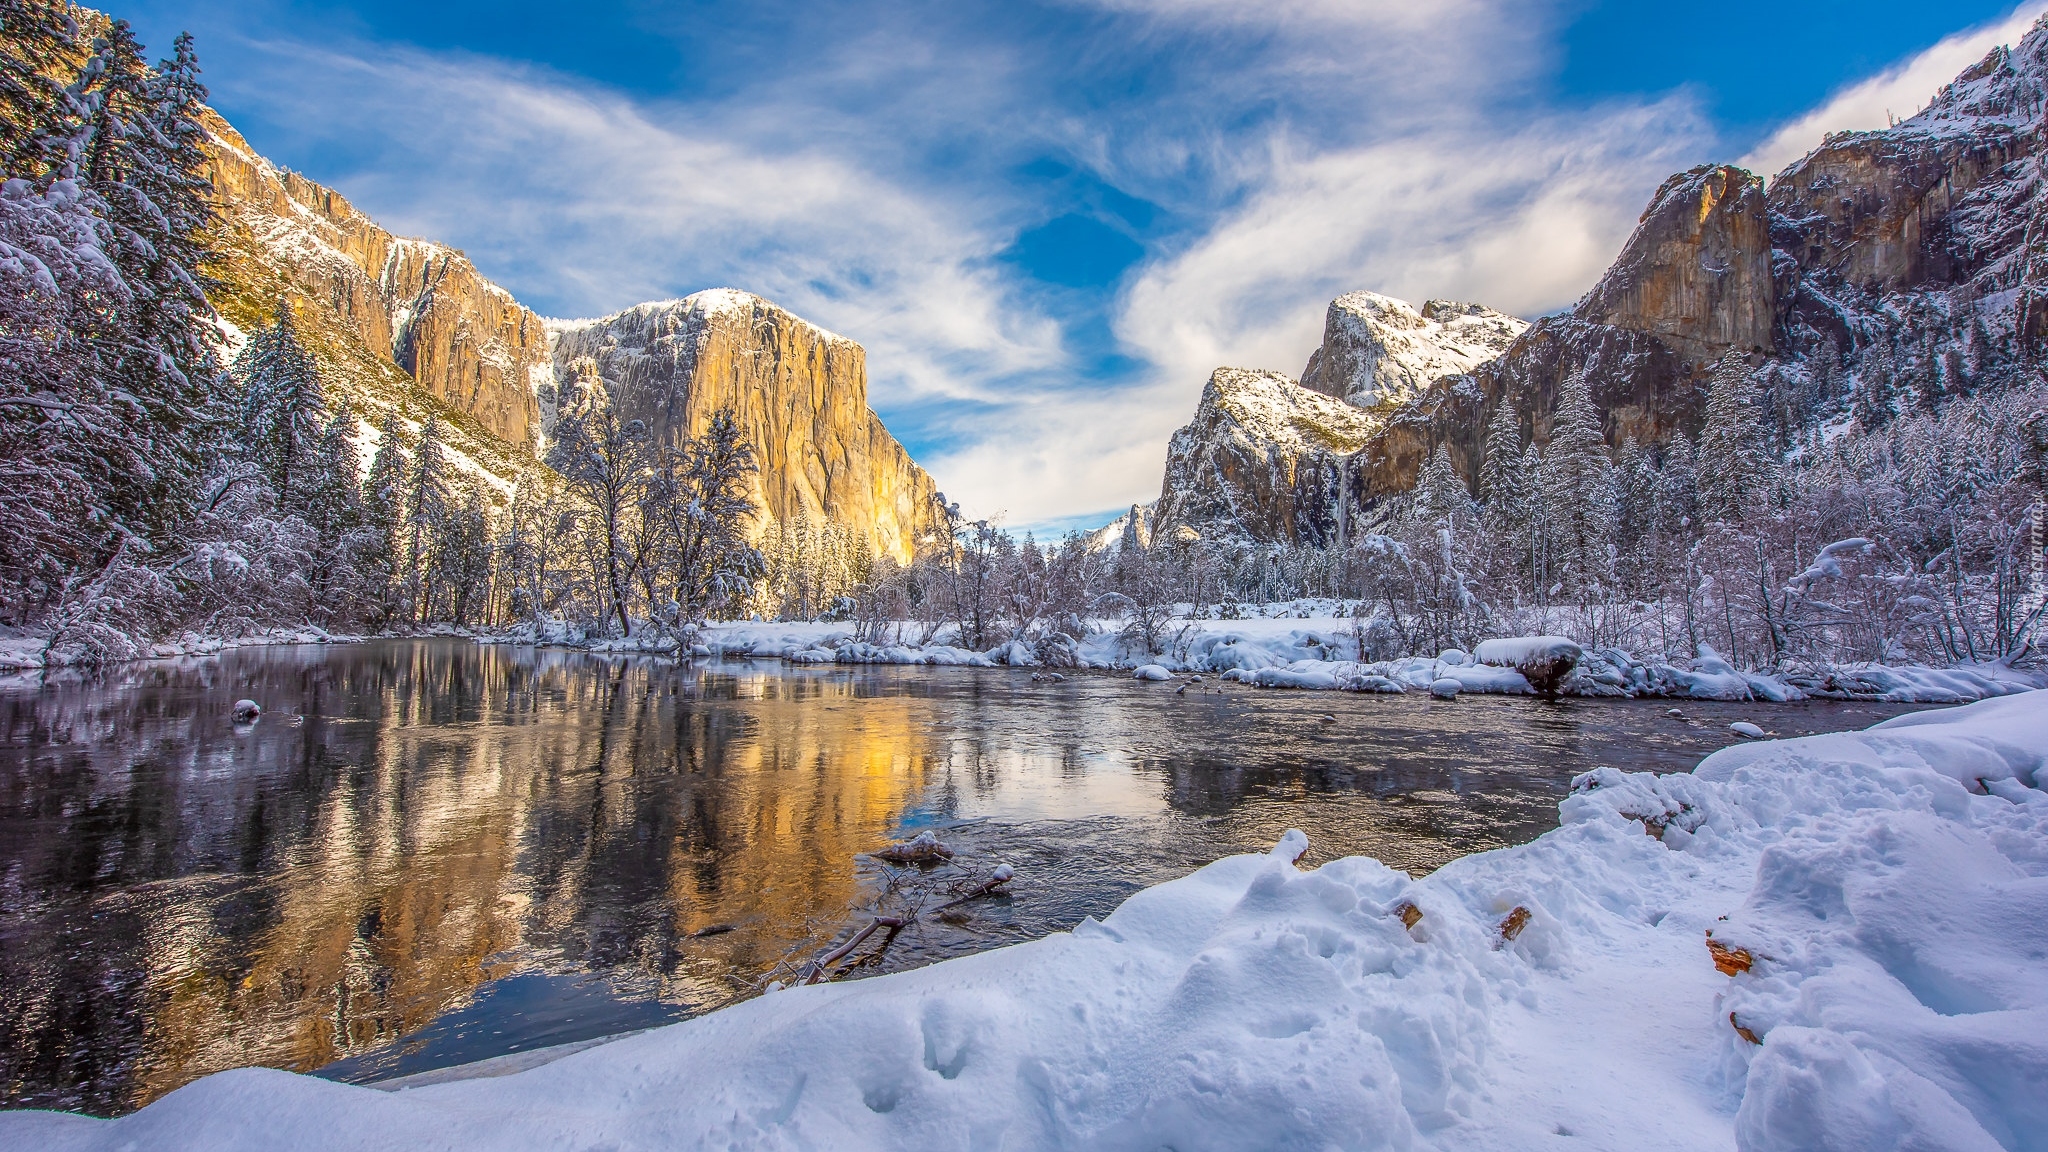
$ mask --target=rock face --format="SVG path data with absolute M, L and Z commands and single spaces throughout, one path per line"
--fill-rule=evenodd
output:
M 320 320 L 347 330 L 372 355 L 392 361 L 435 398 L 471 418 L 499 440 L 531 450 L 540 429 L 535 387 L 550 375 L 546 329 L 540 318 L 482 276 L 461 252 L 424 241 L 398 238 L 372 222 L 336 192 L 263 160 L 225 120 L 209 116 L 207 150 L 216 198 L 229 222 L 255 239 L 270 272 L 321 313 Z
M 1761 181 L 1743 170 L 1726 166 L 1703 166 L 1669 178 L 1653 198 L 1619 257 L 1592 291 L 1572 310 L 1575 319 L 1651 335 L 1687 363 L 1713 362 L 1730 349 L 1769 352 L 1775 309 L 1769 224 Z
M 1156 540 L 1186 526 L 1211 543 L 1286 541 L 1330 545 L 1342 534 L 1340 492 L 1345 458 L 1357 451 L 1380 426 L 1382 417 L 1303 387 L 1279 372 L 1219 367 L 1209 379 L 1192 422 L 1174 433 L 1169 445 L 1165 478 L 1150 530 Z
M 1363 407 L 1408 401 L 1438 380 L 1469 372 L 1501 355 L 1529 325 L 1526 321 L 1477 305 L 1430 299 L 1419 310 L 1403 301 L 1370 292 L 1353 292 L 1337 298 L 1328 308 L 1323 343 L 1311 356 L 1301 378 L 1301 386 Z
M 458 456 L 502 496 L 520 474 L 540 467 L 538 452 L 552 423 L 557 369 L 589 356 L 613 385 L 615 401 L 667 437 L 699 434 L 717 410 L 732 407 L 759 452 L 759 531 L 799 516 L 853 530 L 878 552 L 906 561 L 932 523 L 936 487 L 868 407 L 864 350 L 761 299 L 726 289 L 634 308 L 602 320 L 556 325 L 556 330 L 483 276 L 462 253 L 433 243 L 393 236 L 331 190 L 263 160 L 226 121 L 209 115 L 207 149 L 226 251 L 212 296 L 225 318 L 245 330 L 270 322 L 281 299 L 293 306 L 308 343 L 359 416 L 373 425 L 393 407 L 412 425 L 438 415 Z
M 701 434 L 717 411 L 730 407 L 761 455 L 756 497 L 765 513 L 757 529 L 802 517 L 864 529 L 874 552 L 908 561 L 922 536 L 931 531 L 939 492 L 868 407 L 864 349 L 854 341 L 829 333 L 760 298 L 733 289 L 713 289 L 680 300 L 643 304 L 604 319 L 558 324 L 552 353 L 556 379 L 566 383 L 580 360 L 592 360 L 622 415 L 646 421 L 656 434 L 669 440 Z
M 2048 19 L 2012 49 L 1997 49 L 1945 87 L 1925 111 L 1884 131 L 1837 134 L 1765 185 L 1742 169 L 1705 165 L 1672 177 L 1656 192 L 1619 258 L 1572 311 L 1531 324 L 1493 358 L 1442 373 L 1401 368 L 1386 332 L 1425 333 L 1379 297 L 1356 293 L 1332 304 L 1324 342 L 1304 374 L 1320 392 L 1382 401 L 1379 424 L 1341 467 L 1341 495 L 1322 513 L 1271 486 L 1239 488 L 1240 495 L 1266 494 L 1233 510 L 1240 536 L 1275 543 L 1318 543 L 1321 524 L 1377 517 L 1386 499 L 1409 489 L 1435 447 L 1444 446 L 1469 480 L 1477 475 L 1484 429 L 1501 403 L 1512 405 L 1530 442 L 1544 443 L 1561 384 L 1584 372 L 1611 445 L 1633 440 L 1654 450 L 1678 433 L 1697 434 L 1713 365 L 1732 353 L 1745 360 L 1766 397 L 1758 434 L 1782 448 L 1821 423 L 1846 421 L 1851 395 L 1877 374 L 1912 402 L 1937 402 L 2023 376 L 2048 338 L 2048 182 L 2038 179 L 2048 92 Z M 1206 481 L 1182 466 L 1177 436 L 1159 509 L 1201 505 L 1207 496 L 1183 485 Z M 1421 385 L 1396 403 L 1383 403 L 1412 381 Z M 1249 442 L 1232 450 L 1242 457 L 1257 456 Z

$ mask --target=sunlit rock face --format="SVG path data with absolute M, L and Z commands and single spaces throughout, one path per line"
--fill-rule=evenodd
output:
M 1208 380 L 1193 420 L 1175 433 L 1170 442 L 1162 494 L 1153 514 L 1152 539 L 1176 539 L 1184 526 L 1211 543 L 1292 542 L 1335 543 L 1343 526 L 1336 520 L 1342 459 L 1360 448 L 1382 422 L 1378 415 L 1303 387 L 1280 372 L 1219 367 Z
M 225 120 L 209 115 L 206 147 L 215 198 L 232 229 L 254 241 L 253 250 L 236 254 L 263 267 L 240 269 L 230 292 L 291 291 L 314 310 L 313 327 L 337 326 L 369 353 L 400 368 L 431 395 L 511 447 L 532 449 L 539 429 L 535 387 L 548 373 L 547 334 L 541 319 L 483 276 L 461 252 L 436 244 L 393 236 L 332 190 L 268 163 Z M 274 306 L 274 301 L 249 300 L 248 306 Z
M 868 407 L 864 349 L 857 343 L 819 328 L 761 298 L 731 289 L 713 289 L 679 300 L 643 304 L 599 320 L 558 324 L 553 356 L 557 380 L 566 385 L 580 360 L 592 360 L 619 410 L 669 440 L 701 434 L 719 410 L 730 408 L 761 455 L 756 497 L 765 513 L 756 530 L 801 517 L 863 530 L 873 551 L 908 561 L 921 537 L 932 531 L 938 489 Z
M 1501 355 L 1528 326 L 1528 322 L 1479 305 L 1440 300 L 1428 300 L 1419 309 L 1401 300 L 1371 292 L 1353 292 L 1337 298 L 1328 308 L 1323 342 L 1311 356 L 1300 380 L 1301 386 L 1363 407 L 1408 401 L 1438 380 L 1469 372 Z

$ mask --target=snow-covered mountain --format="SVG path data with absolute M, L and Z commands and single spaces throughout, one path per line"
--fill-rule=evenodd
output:
M 1236 479 L 1227 509 L 1181 461 L 1205 454 L 1193 439 L 1218 424 L 1202 414 L 1174 439 L 1158 509 L 1162 525 L 1180 508 L 1206 508 L 1216 535 L 1278 543 L 1321 543 L 1322 525 L 1377 516 L 1384 501 L 1411 488 L 1424 462 L 1441 444 L 1468 481 L 1476 477 L 1487 425 L 1500 405 L 1511 405 L 1530 441 L 1545 443 L 1562 382 L 1584 372 L 1610 443 L 1655 446 L 1700 429 L 1709 375 L 1731 353 L 1745 362 L 1766 396 L 1759 434 L 1784 451 L 1822 427 L 1845 425 L 1854 409 L 1884 413 L 2001 387 L 2030 373 L 2048 335 L 2048 182 L 2041 179 L 2048 86 L 2048 20 L 2011 48 L 1995 50 L 1942 89 L 1922 112 L 1883 131 L 1838 133 L 1769 182 L 1732 165 L 1704 165 L 1670 177 L 1652 198 L 1618 259 L 1572 310 L 1523 327 L 1511 318 L 1431 303 L 1418 311 L 1369 293 L 1351 294 L 1331 304 L 1325 343 L 1310 360 L 1305 382 L 1321 392 L 1375 403 L 1376 425 L 1342 463 L 1327 508 L 1317 509 L 1294 481 L 1288 440 L 1257 441 L 1251 428 L 1227 430 L 1234 460 L 1269 459 L 1269 475 Z
M 1469 372 L 1501 355 L 1529 325 L 1523 320 L 1479 305 L 1440 300 L 1427 300 L 1419 310 L 1406 302 L 1372 292 L 1354 292 L 1339 297 L 1329 305 L 1323 341 L 1310 358 L 1299 381 L 1303 387 L 1364 407 L 1408 401 L 1437 380 Z
M 554 378 L 565 384 L 577 375 L 579 361 L 588 361 L 611 389 L 611 400 L 624 415 L 646 421 L 659 437 L 698 436 L 720 409 L 731 409 L 757 450 L 761 470 L 754 493 L 765 515 L 756 528 L 800 518 L 858 528 L 875 552 L 907 562 L 930 525 L 938 494 L 931 477 L 909 457 L 867 405 L 866 353 L 858 343 L 818 327 L 755 295 L 721 287 L 680 299 L 642 304 L 602 319 L 553 322 Z M 553 383 L 542 390 L 543 422 L 550 425 L 559 388 Z
M 852 530 L 878 551 L 906 559 L 930 521 L 936 486 L 868 408 L 863 348 L 745 292 L 718 288 L 682 300 L 643 304 L 597 321 L 546 322 L 485 276 L 458 250 L 385 231 L 336 192 L 264 160 L 225 120 L 208 119 L 210 174 L 223 220 L 223 255 L 210 296 L 238 336 L 272 321 L 280 301 L 288 301 L 331 383 L 372 430 L 394 408 L 414 427 L 430 415 L 441 417 L 458 465 L 504 494 L 521 473 L 538 468 L 560 380 L 577 358 L 591 357 L 628 407 L 663 435 L 698 434 L 719 407 L 734 407 L 760 455 L 759 497 L 767 514 L 755 528 L 798 515 Z

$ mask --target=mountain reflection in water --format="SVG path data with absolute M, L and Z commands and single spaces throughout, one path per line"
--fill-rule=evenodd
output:
M 941 827 L 966 871 L 1008 861 L 1019 870 L 1010 897 L 978 901 L 963 918 L 918 920 L 871 971 L 888 971 L 1043 935 L 1108 912 L 1129 893 L 1231 852 L 1266 848 L 1289 826 L 1311 835 L 1310 863 L 1360 852 L 1419 873 L 1467 852 L 1525 841 L 1552 827 L 1570 775 L 1599 763 L 1674 771 L 1730 740 L 1728 720 L 1747 716 L 1782 734 L 1864 726 L 1903 707 L 1691 705 L 1689 725 L 1649 702 L 1432 701 L 1240 690 L 1189 691 L 1085 674 L 1051 686 L 1014 670 L 786 667 L 776 662 L 683 666 L 445 639 L 335 647 L 250 648 L 209 659 L 138 665 L 103 681 L 0 691 L 0 1105 L 124 1113 L 214 1070 L 258 1064 L 367 1080 L 662 1023 L 743 999 L 782 960 L 822 947 L 876 901 L 881 869 L 858 856 L 920 827 Z M 257 724 L 236 726 L 229 713 L 240 696 L 265 706 Z

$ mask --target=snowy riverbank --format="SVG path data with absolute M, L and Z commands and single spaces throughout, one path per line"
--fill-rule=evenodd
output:
M 1381 692 L 1426 691 L 1448 679 L 1462 692 L 1528 694 L 1535 690 L 1515 668 L 1481 661 L 1483 650 L 1378 661 L 1357 659 L 1350 619 L 1335 616 L 1277 615 L 1273 617 L 1176 625 L 1162 653 L 1140 657 L 1109 622 L 1068 646 L 1010 642 L 984 652 L 942 644 L 862 643 L 846 623 L 737 621 L 710 625 L 697 639 L 699 653 L 777 658 L 797 663 L 1060 667 L 1128 671 L 1149 665 L 1177 673 L 1212 674 L 1257 687 Z M 1559 689 L 1564 695 L 1782 701 L 1813 697 L 1933 703 L 1960 703 L 2048 686 L 2048 674 L 1992 662 L 1943 668 L 1868 664 L 1819 666 L 1771 674 L 1738 670 L 1707 649 L 1694 659 L 1675 663 L 1642 659 L 1616 648 L 1586 651 Z
M 785 990 L 694 1020 L 577 1053 L 529 1072 L 387 1093 L 261 1069 L 216 1074 L 117 1122 L 35 1112 L 0 1114 L 0 1146 L 49 1149 L 686 1148 L 1540 1148 L 1813 1149 L 2038 1147 L 2048 1123 L 2048 793 L 2048 692 L 1896 718 L 1864 732 L 1749 744 L 1715 753 L 1689 775 L 1585 774 L 1561 808 L 1563 826 L 1526 846 L 1466 857 L 1419 881 L 1360 857 L 1299 869 L 1297 833 L 1266 854 L 1233 857 L 1133 897 L 1106 920 L 1034 942 L 871 980 Z

